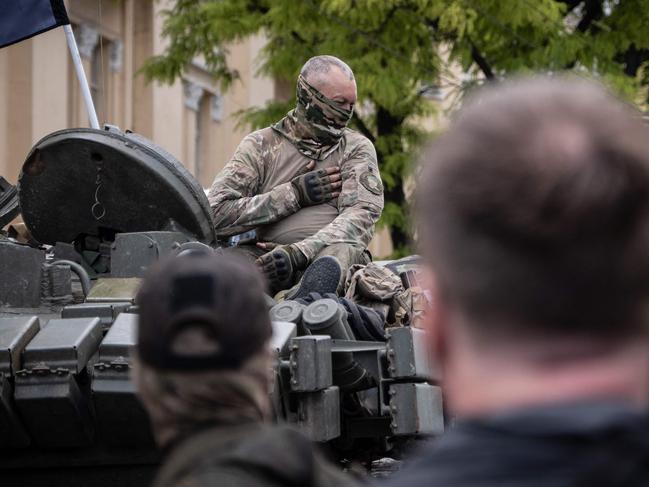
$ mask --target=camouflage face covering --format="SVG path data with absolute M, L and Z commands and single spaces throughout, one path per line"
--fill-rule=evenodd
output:
M 324 159 L 336 149 L 353 114 L 353 109 L 345 109 L 339 103 L 328 98 L 308 83 L 300 76 L 297 83 L 297 107 L 288 113 L 286 117 L 272 127 L 291 141 L 301 153 L 312 159 L 319 160 Z

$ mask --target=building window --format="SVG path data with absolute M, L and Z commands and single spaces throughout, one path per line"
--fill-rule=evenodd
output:
M 213 86 L 207 86 L 203 83 L 187 79 L 183 81 L 185 113 L 185 127 L 183 161 L 187 167 L 201 184 L 205 185 L 209 184 L 208 178 L 212 176 L 210 169 L 213 165 L 214 150 L 217 143 L 214 139 L 216 135 L 215 128 L 222 122 L 224 115 L 223 99 Z

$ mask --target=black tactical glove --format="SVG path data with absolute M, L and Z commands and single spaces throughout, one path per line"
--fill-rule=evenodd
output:
M 276 246 L 272 250 L 261 256 L 257 259 L 257 263 L 268 280 L 274 292 L 291 287 L 296 272 L 305 268 L 308 263 L 307 257 L 294 245 Z
M 322 169 L 311 171 L 297 177 L 291 181 L 300 206 L 302 207 L 320 204 L 330 200 L 338 196 L 342 185 L 340 173 L 340 169 L 336 167 Z

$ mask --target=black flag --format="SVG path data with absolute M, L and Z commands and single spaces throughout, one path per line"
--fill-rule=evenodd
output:
M 57 27 L 70 23 L 65 8 L 63 0 L 0 0 L 0 48 L 13 44 Z

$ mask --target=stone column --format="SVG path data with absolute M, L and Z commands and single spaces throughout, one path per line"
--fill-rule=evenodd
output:
M 202 87 L 195 83 L 188 81 L 183 81 L 184 120 L 183 141 L 183 164 L 196 176 L 198 168 L 198 156 L 199 158 L 198 147 L 199 143 L 198 139 L 201 135 L 199 133 L 198 120 L 201 101 L 204 91 Z
M 123 50 L 124 44 L 119 38 L 108 42 L 107 64 L 105 72 L 106 79 L 105 108 L 106 106 L 105 122 L 120 126 L 124 130 L 123 113 Z
M 67 98 L 68 91 L 71 84 L 78 85 L 77 80 L 71 77 L 73 70 L 69 68 L 70 56 L 64 34 L 62 29 L 55 29 L 32 38 L 32 64 L 31 77 L 23 82 L 31 83 L 32 98 L 31 115 L 31 131 L 32 143 L 51 132 L 65 128 L 69 122 L 68 111 L 70 107 Z
M 153 53 L 154 33 L 153 29 L 154 11 L 152 0 L 135 0 L 132 4 L 133 20 L 133 35 L 131 53 L 132 53 L 131 80 L 133 88 L 132 121 L 132 130 L 148 138 L 154 138 L 154 112 L 153 108 L 154 94 L 154 83 L 146 84 L 143 76 L 134 74 Z
M 200 102 L 203 95 L 203 88 L 199 85 L 190 81 L 183 81 L 183 85 L 184 103 L 186 107 L 196 112 L 200 109 Z
M 0 170 L 0 174 L 13 184 L 16 183 L 23 162 L 31 146 L 32 140 L 32 71 L 33 65 L 32 60 L 33 52 L 32 39 L 5 48 L 0 51 L 0 55 L 5 61 L 6 71 L 0 69 L 0 75 L 4 80 L 4 92 L 6 104 L 0 104 L 4 108 L 0 113 L 0 117 L 4 118 L 4 142 L 0 148 Z
M 91 26 L 86 24 L 80 24 L 75 29 L 75 35 L 84 70 L 89 84 L 92 85 L 92 56 L 95 48 L 99 41 L 99 31 Z M 73 126 L 82 127 L 89 127 L 89 121 L 85 104 L 75 72 L 72 84 L 71 94 L 72 104 L 72 122 Z M 100 117 L 100 127 L 103 123 Z M 102 116 L 98 111 L 98 117 Z M 93 101 L 97 104 L 97 100 Z
M 123 108 L 122 117 L 122 129 L 128 129 L 133 130 L 133 108 L 134 86 L 133 80 L 134 74 L 134 57 L 135 15 L 134 0 L 125 0 L 124 5 L 124 36 L 123 57 L 123 70 L 122 77 L 123 83 L 122 98 L 119 102 L 121 103 Z
M 183 95 L 183 87 L 181 81 L 177 80 L 173 84 L 169 85 L 157 83 L 152 83 L 153 93 L 153 140 L 157 143 L 164 146 L 166 150 L 181 160 L 184 142 L 182 137 L 183 131 L 183 113 L 185 109 L 182 101 Z M 161 13 L 174 3 L 170 0 L 153 1 L 153 55 L 162 54 L 169 40 L 162 36 L 164 17 Z M 192 161 L 182 161 L 187 167 L 192 167 Z

